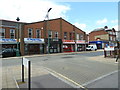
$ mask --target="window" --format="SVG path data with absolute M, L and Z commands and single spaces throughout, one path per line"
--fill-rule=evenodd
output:
M 40 38 L 40 30 L 38 29 L 36 29 L 36 38 Z
M 55 39 L 58 39 L 58 32 L 55 32 Z
M 80 40 L 83 40 L 83 36 L 84 35 L 80 34 Z
M 110 40 L 112 41 L 112 36 L 110 36 Z
M 14 29 L 10 29 L 10 38 L 13 39 L 15 38 L 15 30 Z
M 50 29 L 48 32 L 49 38 L 52 38 L 52 31 Z
M 72 33 L 71 32 L 69 33 L 70 39 L 71 41 L 72 39 Z
M 113 41 L 116 41 L 115 37 L 113 37 Z
M 79 40 L 79 34 L 76 34 L 76 40 Z
M 64 32 L 64 38 L 66 41 L 67 37 L 67 32 Z
M 113 31 L 113 35 L 116 35 L 115 31 L 114 33 Z
M 5 38 L 5 29 L 4 28 L 0 28 L 0 38 Z
M 108 33 L 112 35 L 113 34 L 111 31 Z
M 29 28 L 28 31 L 28 38 L 32 38 L 32 29 Z

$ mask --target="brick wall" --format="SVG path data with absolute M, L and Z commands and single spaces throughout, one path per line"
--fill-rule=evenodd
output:
M 103 30 L 99 30 L 101 31 L 94 31 L 90 33 L 89 34 L 89 41 L 96 41 L 95 36 L 102 35 L 104 35 L 109 34 Z
M 30 24 L 24 26 L 24 30 L 25 38 L 28 38 L 28 28 L 32 28 L 33 30 L 33 38 L 36 38 L 36 31 L 37 27 L 38 29 L 42 27 L 43 27 L 41 34 L 41 38 L 47 38 L 48 36 L 48 31 L 46 30 L 50 29 L 48 30 L 52 30 L 52 38 L 56 37 L 55 36 L 55 32 L 58 32 L 58 38 L 61 39 L 61 36 L 63 40 L 64 38 L 64 32 L 67 32 L 68 34 L 67 35 L 67 39 L 71 38 L 69 36 L 70 31 L 71 32 L 73 32 L 75 30 L 76 33 L 83 34 L 84 35 L 84 39 L 87 39 L 85 37 L 86 33 L 83 31 L 79 29 L 73 25 L 61 18 L 56 19 L 51 20 L 44 22 L 46 21 L 40 22 L 38 22 Z M 59 21 L 62 20 L 61 22 Z

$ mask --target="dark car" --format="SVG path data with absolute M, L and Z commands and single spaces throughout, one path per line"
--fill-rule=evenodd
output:
M 2 50 L 2 57 L 9 57 L 16 56 L 16 49 L 13 49 L 10 48 Z

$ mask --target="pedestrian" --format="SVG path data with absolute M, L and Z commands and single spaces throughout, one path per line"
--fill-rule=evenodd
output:
M 116 59 L 117 64 L 118 62 L 119 57 L 120 59 L 120 53 L 118 53 L 118 55 Z

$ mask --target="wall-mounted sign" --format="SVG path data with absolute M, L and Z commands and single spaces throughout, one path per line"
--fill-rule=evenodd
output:
M 63 43 L 70 44 L 74 44 L 76 42 L 73 40 L 63 40 Z
M 44 43 L 44 39 L 36 38 L 24 38 L 24 42 L 27 43 Z
M 83 44 L 85 44 L 85 40 L 76 40 L 77 45 L 78 43 Z
M 3 43 L 8 42 L 12 43 L 16 43 L 18 41 L 15 39 L 0 39 L 0 42 Z

